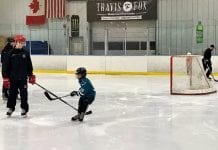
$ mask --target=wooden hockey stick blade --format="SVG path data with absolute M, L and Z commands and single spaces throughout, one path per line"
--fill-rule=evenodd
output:
M 52 99 L 47 91 L 45 91 L 44 94 L 47 98 L 51 101 L 59 99 L 59 96 L 58 98 L 54 98 Z M 90 111 L 88 111 L 84 114 L 87 115 L 91 115 L 92 113 L 91 109 Z
M 215 82 L 218 82 L 217 78 L 216 80 L 213 74 L 211 74 L 212 77 Z
M 84 114 L 87 115 L 91 115 L 92 113 L 91 109 L 90 111 L 88 111 Z
M 212 73 L 212 71 L 211 71 L 209 66 L 207 64 L 207 68 L 209 72 L 210 71 L 212 77 L 215 82 L 218 82 L 218 79 L 217 81 Z
M 44 93 L 44 94 L 48 100 L 52 101 L 53 100 L 50 96 L 46 90 Z
M 76 111 L 78 111 L 78 109 L 67 102 L 62 99 L 63 98 L 58 98 L 58 96 L 53 93 L 39 84 L 38 83 L 34 84 L 38 86 L 41 88 L 55 97 L 59 99 L 58 100 L 64 103 L 75 110 Z
M 44 94 L 50 101 L 57 100 L 61 98 L 63 98 L 71 96 L 70 94 L 60 97 L 58 97 L 52 98 L 49 93 L 50 92 L 45 91 Z

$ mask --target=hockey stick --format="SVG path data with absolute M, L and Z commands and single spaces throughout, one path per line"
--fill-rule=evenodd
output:
M 208 65 L 207 63 L 207 67 L 208 71 L 210 71 L 211 74 L 210 74 L 215 82 L 218 82 L 217 78 L 216 80 L 213 74 Z
M 217 78 L 216 80 L 213 74 L 211 72 L 211 75 L 214 81 L 217 82 L 218 82 Z
M 37 86 L 41 88 L 55 97 L 59 99 L 57 100 L 59 100 L 72 108 L 76 111 L 78 111 L 78 109 L 68 103 L 61 98 L 60 98 L 56 95 L 50 91 L 39 84 L 37 83 L 35 83 Z M 86 116 L 87 115 L 93 114 L 92 113 L 91 109 L 90 111 L 86 112 Z
M 46 90 L 44 93 L 44 95 L 51 101 L 58 100 L 59 98 L 63 98 L 71 96 L 70 94 L 60 97 L 58 97 L 52 98 Z

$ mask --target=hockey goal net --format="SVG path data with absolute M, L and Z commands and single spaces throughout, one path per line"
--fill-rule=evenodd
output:
M 207 78 L 204 71 L 202 63 L 201 56 L 193 55 L 180 55 L 178 56 L 171 56 L 170 63 L 170 91 L 172 95 L 199 95 L 215 93 L 217 91 L 216 90 L 211 83 Z

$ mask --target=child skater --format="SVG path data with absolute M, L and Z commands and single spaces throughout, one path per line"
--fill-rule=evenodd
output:
M 81 67 L 77 69 L 75 73 L 76 77 L 79 81 L 80 86 L 81 86 L 78 91 L 73 91 L 71 92 L 71 96 L 78 96 L 80 97 L 78 105 L 78 114 L 73 117 L 72 118 L 72 119 L 70 120 L 75 121 L 79 120 L 81 122 L 83 121 L 86 111 L 89 105 L 95 100 L 96 92 L 91 82 L 87 77 L 86 79 L 86 75 L 87 73 L 86 68 L 82 67 Z

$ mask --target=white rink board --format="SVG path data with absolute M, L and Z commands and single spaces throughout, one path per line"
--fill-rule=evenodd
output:
M 76 69 L 74 68 L 82 67 L 86 67 L 88 70 L 93 71 L 105 71 L 105 57 L 93 56 L 92 57 L 88 56 L 68 56 L 67 59 L 67 71 L 71 71 Z
M 170 66 L 170 57 L 168 56 L 106 56 L 108 57 L 100 56 L 51 56 L 31 55 L 34 67 L 34 69 L 39 70 L 39 69 L 50 70 L 56 70 L 71 71 L 76 68 L 82 66 L 87 67 L 88 70 L 93 71 L 109 71 L 130 72 L 169 72 Z M 213 56 L 212 58 L 213 66 L 213 70 L 214 72 L 218 72 L 218 56 Z
M 33 55 L 31 56 L 34 69 L 39 70 L 37 69 L 52 70 L 66 70 L 67 66 L 67 60 L 66 56 L 51 56 L 37 55 Z
M 112 71 L 129 72 L 147 72 L 147 57 L 141 56 L 124 56 L 126 57 L 120 56 L 112 56 L 110 57 L 106 57 L 106 71 Z
M 84 57 L 79 56 L 77 57 L 73 56 L 69 56 L 68 58 L 67 69 L 69 71 L 71 71 L 76 68 L 82 66 L 86 67 L 88 70 L 95 71 L 110 71 L 129 72 L 147 72 L 147 61 L 146 57 L 142 56 L 133 57 L 131 56 L 121 57 L 123 56 L 106 56 L 108 57 L 101 56 L 103 57 L 95 56 L 82 56 Z

